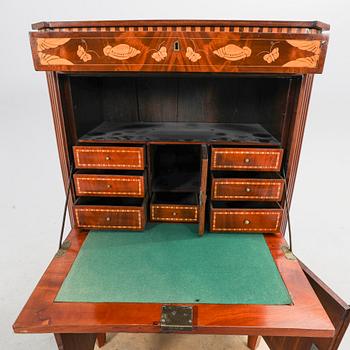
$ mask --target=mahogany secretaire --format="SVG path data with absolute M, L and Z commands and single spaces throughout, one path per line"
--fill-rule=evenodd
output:
M 329 25 L 320 22 L 159 20 L 155 21 L 116 21 L 42 22 L 33 25 L 30 40 L 35 69 L 46 72 L 63 178 L 67 195 L 66 208 L 73 228 L 62 244 L 62 229 L 59 249 L 13 326 L 16 333 L 54 333 L 59 349 L 93 349 L 97 338 L 99 345 L 104 344 L 106 332 L 170 332 L 196 334 L 247 334 L 249 347 L 254 349 L 261 335 L 271 349 L 337 349 L 349 323 L 350 313 L 347 305 L 295 257 L 283 236 L 289 227 L 289 207 L 291 202 L 314 74 L 322 73 L 327 50 Z

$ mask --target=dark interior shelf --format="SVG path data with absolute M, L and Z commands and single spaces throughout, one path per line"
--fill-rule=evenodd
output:
M 200 188 L 200 179 L 197 173 L 192 173 L 188 172 L 179 174 L 178 173 L 172 174 L 160 175 L 153 179 L 152 186 L 152 191 L 157 192 L 199 192 Z
M 264 128 L 259 124 L 227 123 L 165 122 L 140 122 L 122 123 L 105 121 L 97 127 L 80 137 L 79 142 L 112 142 L 196 142 L 219 143 L 226 143 L 226 142 L 249 145 L 264 145 L 279 146 L 279 141 L 274 137 Z
M 152 204 L 169 204 L 188 205 L 198 205 L 198 194 L 194 193 L 170 193 L 164 192 L 162 193 L 153 193 L 152 198 L 151 200 Z

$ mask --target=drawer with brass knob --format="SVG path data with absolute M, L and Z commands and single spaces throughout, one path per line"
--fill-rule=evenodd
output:
M 74 174 L 74 180 L 76 195 L 79 196 L 121 197 L 144 197 L 145 193 L 145 180 L 144 175 L 137 175 L 93 174 L 87 174 L 81 171 Z
M 198 222 L 199 207 L 198 200 L 198 195 L 194 193 L 154 193 L 151 200 L 150 207 L 150 221 L 177 222 Z
M 146 199 L 128 198 L 111 198 L 107 199 L 97 198 L 82 198 L 77 199 L 73 207 L 73 210 L 76 227 L 84 229 L 97 229 L 106 230 L 110 229 L 117 230 L 125 230 L 136 231 L 144 229 L 146 220 Z
M 133 147 L 117 146 L 110 147 L 100 146 L 75 146 L 73 149 L 75 165 L 76 169 L 91 169 L 134 170 L 144 170 L 144 146 L 138 146 Z
M 283 150 L 274 148 L 227 148 L 213 147 L 211 155 L 211 170 L 244 171 L 278 171 L 280 170 L 283 154 Z
M 247 177 L 241 177 L 242 173 L 213 172 L 212 174 L 211 191 L 211 199 L 217 201 L 280 201 L 283 195 L 284 181 L 278 173 L 268 173 L 258 172 L 243 175 Z
M 275 233 L 279 232 L 282 218 L 283 211 L 277 202 L 253 202 L 249 203 L 243 202 L 212 202 L 210 208 L 210 232 L 229 232 L 266 233 Z

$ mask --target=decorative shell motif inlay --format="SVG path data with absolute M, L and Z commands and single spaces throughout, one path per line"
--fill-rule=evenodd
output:
M 316 68 L 317 66 L 321 50 L 321 42 L 318 40 L 309 41 L 307 40 L 287 40 L 287 43 L 302 50 L 307 51 L 314 53 L 314 55 L 312 56 L 299 58 L 288 62 L 283 65 L 283 67 L 299 67 Z
M 232 44 L 229 44 L 225 46 L 213 51 L 214 54 L 220 57 L 230 61 L 236 61 L 247 58 L 247 57 L 251 56 L 251 50 L 249 47 L 245 46 L 242 48 L 236 45 Z
M 187 47 L 186 53 L 186 57 L 192 62 L 195 62 L 199 60 L 200 58 L 201 60 L 201 56 L 200 54 L 195 52 L 191 47 Z
M 159 50 L 153 53 L 151 57 L 157 62 L 159 62 L 163 60 L 167 57 L 167 50 L 165 46 L 161 46 Z
M 38 38 L 37 41 L 37 46 L 38 56 L 40 60 L 40 64 L 43 65 L 73 65 L 73 63 L 65 58 L 61 58 L 60 56 L 48 54 L 49 53 L 47 53 L 42 52 L 46 50 L 55 48 L 65 44 L 66 43 L 72 39 L 70 38 Z
M 114 59 L 121 60 L 126 60 L 139 54 L 140 54 L 140 51 L 133 47 L 129 45 L 125 44 L 119 44 L 113 47 L 109 45 L 108 45 L 103 48 L 103 52 L 105 55 Z

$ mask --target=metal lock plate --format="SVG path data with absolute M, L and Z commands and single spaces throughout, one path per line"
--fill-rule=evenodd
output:
M 173 331 L 191 331 L 193 328 L 193 308 L 189 306 L 181 306 L 163 305 L 162 308 L 161 320 L 160 321 L 161 330 L 170 332 Z

